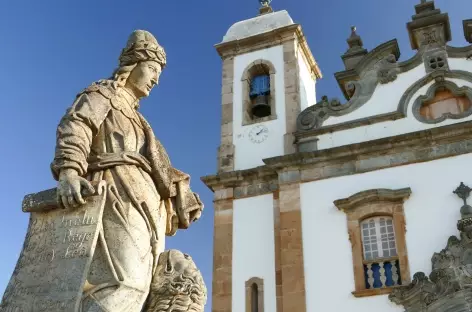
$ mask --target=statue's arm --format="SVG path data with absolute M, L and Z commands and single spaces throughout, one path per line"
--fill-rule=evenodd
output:
M 97 92 L 83 93 L 77 99 L 61 120 L 57 128 L 56 141 L 55 157 L 51 165 L 52 173 L 57 181 L 62 170 L 67 169 L 71 169 L 77 172 L 79 176 L 83 176 L 87 171 L 88 164 L 87 160 L 90 150 L 92 141 L 98 132 L 100 126 L 105 119 L 111 107 L 109 100 Z

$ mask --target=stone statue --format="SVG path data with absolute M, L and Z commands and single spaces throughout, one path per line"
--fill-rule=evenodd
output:
M 82 190 L 90 193 L 94 191 L 89 181 L 106 180 L 108 190 L 98 242 L 87 279 L 87 287 L 82 305 L 82 311 L 139 311 L 146 299 L 159 253 L 163 251 L 164 235 L 174 235 L 178 228 L 186 228 L 201 215 L 202 205 L 198 196 L 189 190 L 189 176 L 172 167 L 165 150 L 156 139 L 150 126 L 137 110 L 141 98 L 148 96 L 151 90 L 158 82 L 160 74 L 166 64 L 166 54 L 150 32 L 138 30 L 131 35 L 119 58 L 119 66 L 110 79 L 94 83 L 79 95 L 58 126 L 55 158 L 51 166 L 54 177 L 58 180 L 58 198 L 66 208 L 74 208 L 86 202 L 81 196 Z
M 158 81 L 166 62 L 166 54 L 153 35 L 146 31 L 138 30 L 132 33 L 119 58 L 119 66 L 110 78 L 94 83 L 80 93 L 59 123 L 55 154 L 51 167 L 53 176 L 58 182 L 55 198 L 51 201 L 51 190 L 27 196 L 23 203 L 23 210 L 32 214 L 23 250 L 0 306 L 0 311 L 76 311 L 87 312 L 104 311 L 141 312 L 154 279 L 149 311 L 164 311 L 159 307 L 169 298 L 173 285 L 182 285 L 193 297 L 166 304 L 198 306 L 207 296 L 199 272 L 189 257 L 175 251 L 165 252 L 161 258 L 173 272 L 164 271 L 158 264 L 159 256 L 164 250 L 165 235 L 174 235 L 178 229 L 186 229 L 201 216 L 203 205 L 198 196 L 190 190 L 190 176 L 172 167 L 164 148 L 155 137 L 149 124 L 137 110 L 140 98 L 147 97 Z M 169 286 L 170 278 L 177 283 Z
M 207 290 L 200 272 L 189 255 L 183 253 L 177 250 L 170 250 L 160 254 L 158 266 L 152 282 L 149 297 L 143 312 L 157 312 L 178 311 L 203 312 L 207 297 Z

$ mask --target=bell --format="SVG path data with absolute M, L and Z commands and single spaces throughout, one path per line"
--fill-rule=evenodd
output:
M 269 103 L 268 102 L 268 96 L 264 95 L 259 95 L 254 99 L 254 103 L 252 109 L 252 115 L 258 118 L 268 117 L 271 113 L 271 108 Z

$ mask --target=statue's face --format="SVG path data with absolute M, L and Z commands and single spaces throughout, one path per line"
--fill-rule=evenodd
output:
M 144 61 L 137 64 L 137 65 L 132 71 L 126 82 L 126 87 L 132 91 L 138 98 L 147 97 L 152 89 L 158 82 L 159 77 L 161 73 L 162 69 L 161 65 L 155 61 Z

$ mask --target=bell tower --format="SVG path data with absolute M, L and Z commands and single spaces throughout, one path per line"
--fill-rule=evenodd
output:
M 301 27 L 293 21 L 287 11 L 273 11 L 269 0 L 260 0 L 261 6 L 256 17 L 238 22 L 231 26 L 216 48 L 223 61 L 222 102 L 222 121 L 221 142 L 218 155 L 218 172 L 248 169 L 263 165 L 262 159 L 277 156 L 289 154 L 295 152 L 293 133 L 296 128 L 296 118 L 301 111 L 308 106 L 316 103 L 315 82 L 321 77 L 321 73 L 307 43 Z
M 216 48 L 222 59 L 222 101 L 221 142 L 218 152 L 218 174 L 201 178 L 214 193 L 214 240 L 212 312 L 245 311 L 276 311 L 280 312 L 305 311 L 304 273 L 301 247 L 301 217 L 295 188 L 279 187 L 278 173 L 266 169 L 263 159 L 295 153 L 294 140 L 297 117 L 302 110 L 316 103 L 315 83 L 322 75 L 309 48 L 300 25 L 294 22 L 287 11 L 274 11 L 268 0 L 262 1 L 257 16 L 236 23 L 230 27 Z

